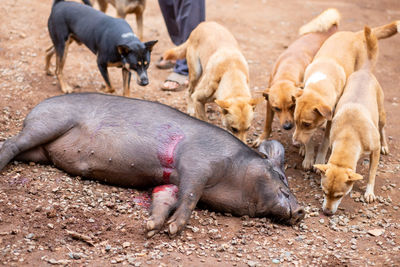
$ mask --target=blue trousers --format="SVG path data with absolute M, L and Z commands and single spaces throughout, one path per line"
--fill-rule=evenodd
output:
M 158 0 L 161 11 L 171 40 L 175 45 L 179 45 L 186 41 L 194 28 L 196 28 L 199 23 L 205 20 L 205 0 Z M 188 75 L 188 69 L 186 59 L 182 60 L 177 60 L 176 64 L 173 71 L 180 74 L 184 75 Z

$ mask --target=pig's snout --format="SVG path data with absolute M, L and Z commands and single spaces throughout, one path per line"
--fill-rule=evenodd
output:
M 300 222 L 305 216 L 305 211 L 303 207 L 299 205 L 297 201 L 293 195 L 287 190 L 280 188 L 283 195 L 287 200 L 288 205 L 289 203 L 290 213 L 289 217 L 286 222 L 290 225 L 294 225 Z
M 299 206 L 298 208 L 293 211 L 292 210 L 292 215 L 290 221 L 289 219 L 289 224 L 292 225 L 298 224 L 298 223 L 304 219 L 305 215 L 305 211 L 303 207 Z

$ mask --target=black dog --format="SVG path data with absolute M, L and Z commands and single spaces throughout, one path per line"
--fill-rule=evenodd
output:
M 56 75 L 59 81 L 61 89 L 64 93 L 71 93 L 72 89 L 65 82 L 62 73 L 67 54 L 68 46 L 73 40 L 79 44 L 84 43 L 93 53 L 97 55 L 97 61 L 98 67 L 105 81 L 107 92 L 114 92 L 109 80 L 107 67 L 114 66 L 122 68 L 124 96 L 129 96 L 129 87 L 131 75 L 130 70 L 136 71 L 138 77 L 137 82 L 139 85 L 144 86 L 148 84 L 147 68 L 149 67 L 151 50 L 158 40 L 143 43 L 138 39 L 127 22 L 125 20 L 108 16 L 92 7 L 74 2 L 65 2 L 62 0 L 54 0 L 52 10 L 48 22 L 49 33 L 53 43 L 53 46 L 47 49 L 46 62 L 46 72 L 50 74 L 49 68 L 51 56 L 56 52 Z

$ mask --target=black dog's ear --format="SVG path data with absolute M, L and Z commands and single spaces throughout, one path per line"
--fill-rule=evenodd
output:
M 151 52 L 153 48 L 153 46 L 159 41 L 157 40 L 152 40 L 154 41 L 149 41 L 145 43 L 144 43 L 147 50 Z
M 118 45 L 117 47 L 119 54 L 123 55 L 127 55 L 131 50 L 129 46 L 125 45 Z

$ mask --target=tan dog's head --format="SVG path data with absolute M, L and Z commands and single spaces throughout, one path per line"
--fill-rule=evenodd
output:
M 273 111 L 278 117 L 281 125 L 283 129 L 288 130 L 292 129 L 294 125 L 294 112 L 296 101 L 296 93 L 300 86 L 296 86 L 292 82 L 288 81 L 283 81 L 274 83 L 274 85 L 264 91 L 263 95 L 271 106 Z
M 355 181 L 363 179 L 362 175 L 355 173 L 351 168 L 340 167 L 329 163 L 327 164 L 315 164 L 313 167 L 321 171 L 321 186 L 324 194 L 323 209 L 324 214 L 328 215 L 328 216 L 332 215 L 336 212 L 339 205 L 344 196 L 348 194 L 352 189 L 353 185 Z
M 233 133 L 237 137 L 241 140 L 246 143 L 247 132 L 249 129 L 254 116 L 254 110 L 256 106 L 263 98 L 238 98 L 234 100 L 231 99 L 227 100 L 215 100 L 215 101 L 222 111 L 222 122 L 223 126 Z
M 298 90 L 296 94 L 296 105 L 294 113 L 294 118 L 296 126 L 295 131 L 293 135 L 293 140 L 295 144 L 299 142 L 305 144 L 309 141 L 315 130 L 322 126 L 327 120 L 332 120 L 333 112 L 320 96 L 313 92 L 309 92 L 303 93 L 303 90 Z

